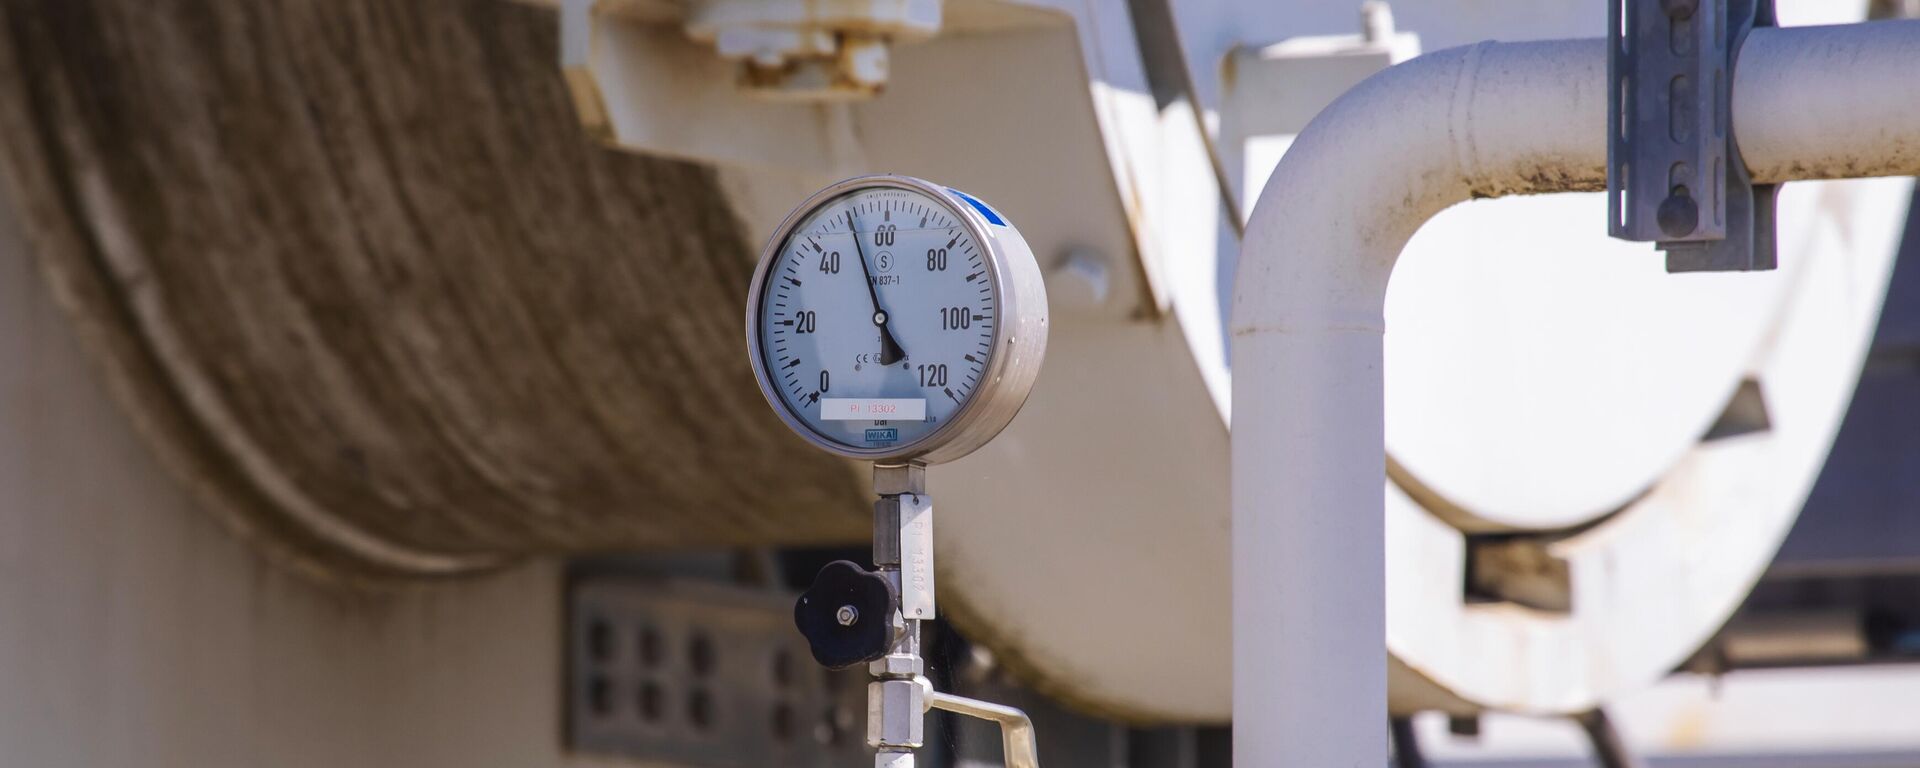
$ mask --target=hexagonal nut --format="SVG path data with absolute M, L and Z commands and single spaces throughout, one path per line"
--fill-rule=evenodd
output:
M 927 709 L 926 688 L 914 680 L 883 680 L 870 683 L 868 689 L 868 745 L 876 749 L 893 748 L 919 749 L 924 743 L 924 715 Z
M 876 677 L 895 678 L 909 678 L 924 674 L 924 661 L 920 656 L 908 654 L 891 654 L 881 659 L 871 662 L 869 666 L 870 673 Z

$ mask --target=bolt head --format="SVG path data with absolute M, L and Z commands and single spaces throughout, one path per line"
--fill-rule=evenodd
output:
M 1661 231 L 1670 237 L 1682 237 L 1693 234 L 1698 228 L 1700 215 L 1698 205 L 1682 186 L 1661 203 L 1657 211 L 1656 218 Z
M 851 626 L 859 621 L 859 612 L 857 608 L 851 605 L 843 605 L 835 612 L 836 620 L 840 626 Z

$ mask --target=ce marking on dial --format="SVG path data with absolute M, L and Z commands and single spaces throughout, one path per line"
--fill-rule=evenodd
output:
M 868 365 L 879 364 L 876 358 L 880 355 L 877 353 L 862 353 L 855 356 L 855 369 L 859 370 Z M 910 369 L 911 356 L 903 356 L 901 359 L 903 369 Z

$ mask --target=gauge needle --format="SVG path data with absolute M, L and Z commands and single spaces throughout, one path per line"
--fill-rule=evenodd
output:
M 853 237 L 857 255 L 861 263 L 873 310 L 872 321 L 880 330 L 882 347 L 879 359 L 880 365 L 889 366 L 898 362 L 905 357 L 904 351 L 899 345 L 889 329 L 887 314 L 881 309 L 877 296 L 877 289 L 855 227 L 852 211 L 848 211 L 847 218 L 850 233 Z

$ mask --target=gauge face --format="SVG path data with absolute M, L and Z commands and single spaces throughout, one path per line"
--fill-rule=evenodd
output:
M 854 452 L 882 453 L 912 447 L 954 422 L 986 385 L 996 354 L 1001 303 L 999 274 L 989 248 L 959 210 L 942 196 L 903 186 L 865 186 L 829 197 L 800 213 L 763 263 L 756 318 L 748 332 L 756 335 L 763 386 L 791 418 L 819 438 Z

